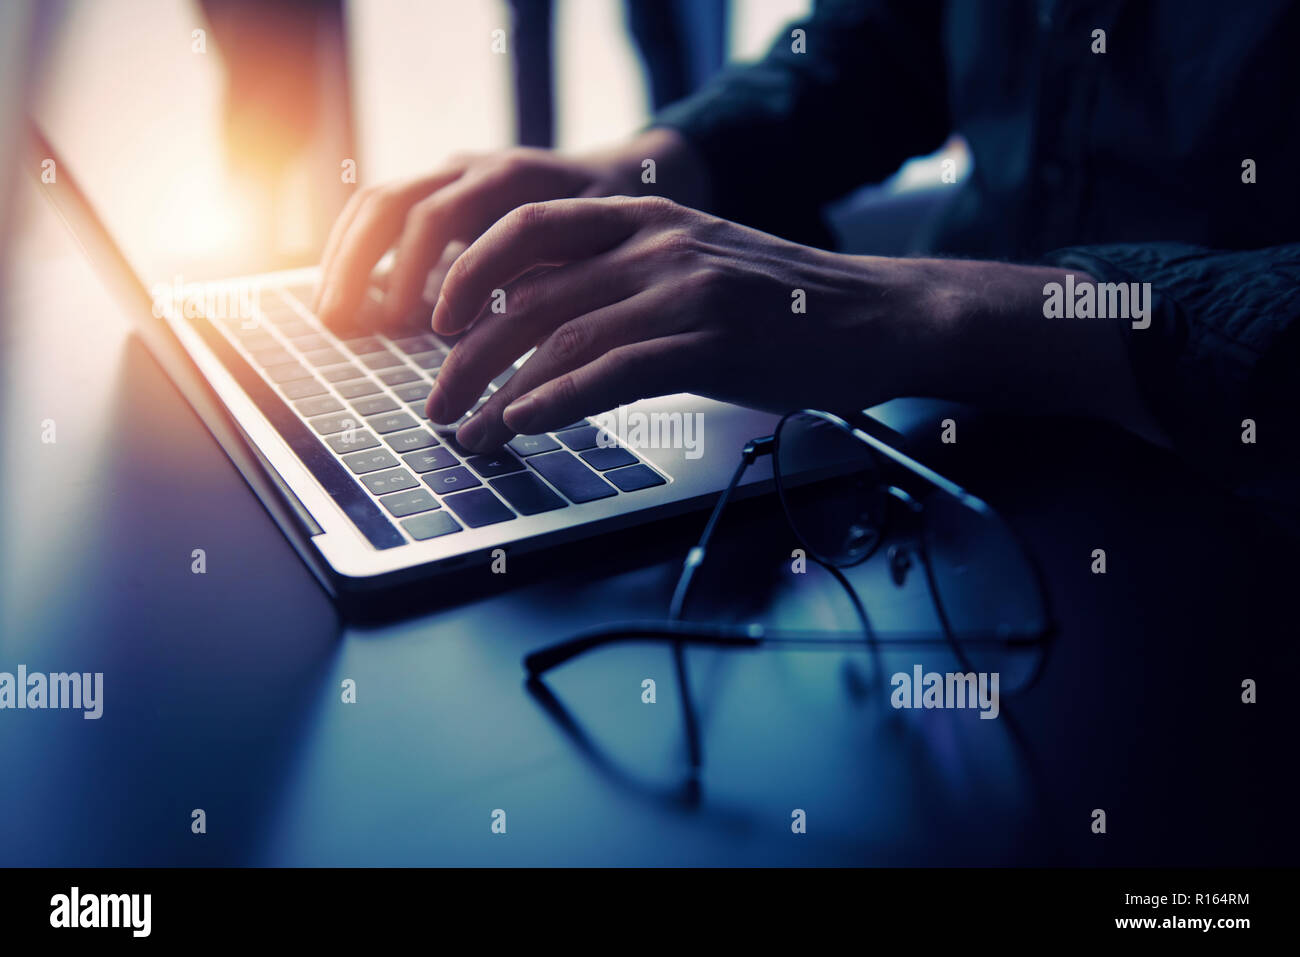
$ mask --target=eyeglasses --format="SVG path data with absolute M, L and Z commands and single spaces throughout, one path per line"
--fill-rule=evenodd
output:
M 964 671 L 999 675 L 1001 695 L 1017 694 L 1034 684 L 1041 670 L 1054 628 L 1038 570 L 1012 531 L 990 505 L 882 441 L 865 415 L 857 425 L 824 411 L 802 410 L 783 417 L 773 434 L 746 444 L 739 465 L 713 511 L 697 545 L 688 552 L 665 620 L 620 622 L 601 626 L 527 655 L 523 663 L 532 683 L 550 670 L 588 651 L 622 642 L 668 641 L 673 644 L 679 678 L 685 687 L 684 648 L 693 646 L 731 649 L 933 647 L 939 644 L 952 652 Z M 854 603 L 862 628 L 860 632 L 774 631 L 759 625 L 714 624 L 682 620 L 688 595 L 726 505 L 751 464 L 769 454 L 785 519 L 806 556 L 832 573 Z M 878 631 L 844 571 L 868 561 L 885 542 L 889 579 L 900 588 L 914 573 L 923 576 L 936 624 L 934 628 Z M 688 694 L 682 696 L 692 765 L 699 764 L 698 732 Z

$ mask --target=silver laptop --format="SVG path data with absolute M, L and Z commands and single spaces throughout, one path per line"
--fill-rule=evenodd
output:
M 335 598 L 381 590 L 407 581 L 481 563 L 486 569 L 496 557 L 614 531 L 708 505 L 728 482 L 745 441 L 772 432 L 776 417 L 687 394 L 648 400 L 544 434 L 518 437 L 495 454 L 473 455 L 456 444 L 453 426 L 435 426 L 424 417 L 424 401 L 452 344 L 427 331 L 392 337 L 377 333 L 344 338 L 324 327 L 308 308 L 317 275 L 315 268 L 228 278 L 177 289 L 148 282 L 136 272 L 74 178 L 72 168 L 34 124 L 28 126 L 34 156 L 57 159 L 58 180 L 40 186 L 134 323 L 146 344 L 204 421 L 326 590 Z M 740 495 L 772 487 L 769 462 L 750 469 Z M 483 400 L 504 382 L 511 370 L 487 387 Z

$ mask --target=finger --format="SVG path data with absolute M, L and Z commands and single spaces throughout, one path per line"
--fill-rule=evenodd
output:
M 701 355 L 710 344 L 703 333 L 687 333 L 648 340 L 619 347 L 580 367 L 550 380 L 511 403 L 504 412 L 505 429 L 514 434 L 535 434 L 555 429 L 584 417 L 600 413 L 650 397 L 694 390 Z
M 572 320 L 559 327 L 458 432 L 458 440 L 468 447 L 479 450 L 495 448 L 514 434 L 513 428 L 503 420 L 506 409 L 518 399 L 617 350 L 648 340 L 663 338 L 663 333 L 675 334 L 678 330 L 659 328 L 651 334 L 646 317 L 663 309 L 665 293 L 647 290 L 623 301 Z M 606 406 L 588 411 L 605 411 Z
M 384 187 L 370 194 L 356 212 L 323 277 L 318 314 L 327 325 L 342 324 L 353 312 L 367 287 L 371 270 L 397 237 L 410 207 L 422 197 L 459 177 L 460 171 L 451 170 L 395 187 Z
M 594 199 L 569 199 L 519 206 L 492 226 L 461 255 L 448 274 L 433 315 L 434 330 L 445 335 L 459 332 L 475 319 L 495 289 L 502 288 L 528 270 L 539 265 L 557 265 L 596 255 L 621 243 L 645 224 L 652 207 L 643 200 L 614 197 Z
M 486 313 L 470 327 L 441 368 L 427 404 L 427 413 L 434 422 L 453 422 L 481 396 L 486 384 L 564 323 L 628 299 L 640 286 L 637 271 L 618 249 L 591 259 L 520 279 L 505 292 L 505 314 Z
M 420 298 L 427 304 L 427 308 L 422 326 L 424 330 L 431 328 L 431 315 L 434 303 L 440 291 L 443 282 L 453 263 L 466 248 L 468 244 L 459 240 L 453 240 L 447 246 L 438 262 L 428 275 L 425 286 Z
M 331 229 L 321 261 L 320 275 L 315 288 L 311 305 L 311 311 L 318 314 L 324 287 L 324 279 L 341 243 L 357 213 L 372 191 L 367 189 L 361 189 L 351 195 Z
M 525 202 L 557 198 L 570 187 L 556 180 L 553 170 L 524 162 L 502 162 L 463 179 L 453 188 L 430 196 L 413 210 L 400 240 L 386 303 L 388 318 L 397 320 L 409 314 L 428 283 L 429 273 L 453 237 L 472 242 L 504 215 Z

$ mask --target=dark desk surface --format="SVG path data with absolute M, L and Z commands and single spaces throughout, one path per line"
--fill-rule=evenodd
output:
M 549 701 L 524 687 L 521 655 L 582 627 L 614 619 L 662 616 L 681 559 L 704 516 L 591 542 L 478 583 L 430 581 L 430 608 L 407 621 L 367 628 L 345 626 L 235 471 L 74 256 L 19 265 L 4 322 L 4 515 L 0 561 L 0 670 L 104 671 L 104 718 L 88 722 L 75 712 L 0 711 L 0 864 L 574 864 L 1293 863 L 1297 846 L 1291 785 L 1295 726 L 1289 702 L 1297 658 L 1292 596 L 1294 555 L 1262 540 L 1241 513 L 1160 454 L 1105 431 L 1033 421 L 970 424 L 953 447 L 927 449 L 927 460 L 1000 506 L 1040 559 L 1063 631 L 1040 684 L 989 722 L 970 712 L 894 712 L 872 684 L 870 659 L 857 652 L 688 653 L 689 675 L 703 730 L 704 763 L 698 801 L 687 797 L 678 687 L 669 650 L 647 645 L 605 650 L 554 673 Z M 789 574 L 789 542 L 770 500 L 747 504 L 730 517 L 690 614 L 808 626 L 852 626 L 851 607 L 824 573 Z M 1239 701 L 1245 677 L 1259 681 L 1259 705 Z M 1091 550 L 1107 549 L 1108 574 L 1090 574 Z M 1108 834 L 1090 833 L 1092 809 L 1107 810 Z M 191 574 L 191 549 L 206 549 L 207 575 Z M 657 704 L 641 703 L 642 678 L 657 680 Z M 190 833 L 193 808 L 206 810 L 207 835 Z M 807 834 L 791 834 L 792 809 L 807 811 Z M 357 704 L 340 702 L 343 679 L 357 681 Z M 507 811 L 507 834 L 490 832 L 493 809 Z M 56 445 L 39 442 L 46 418 L 58 425 Z

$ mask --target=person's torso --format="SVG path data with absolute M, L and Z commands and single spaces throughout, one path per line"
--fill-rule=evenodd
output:
M 950 0 L 944 26 L 953 122 L 971 146 L 975 166 L 968 184 L 947 208 L 929 243 L 936 252 L 1028 258 L 1057 247 L 1094 243 L 1181 240 L 1219 248 L 1249 248 L 1295 240 L 1293 218 L 1300 206 L 1300 187 L 1293 167 L 1300 141 L 1295 122 L 1300 118 L 1300 8 L 1283 0 L 1251 0 L 1239 5 L 1171 0 L 992 2 L 988 0 Z

